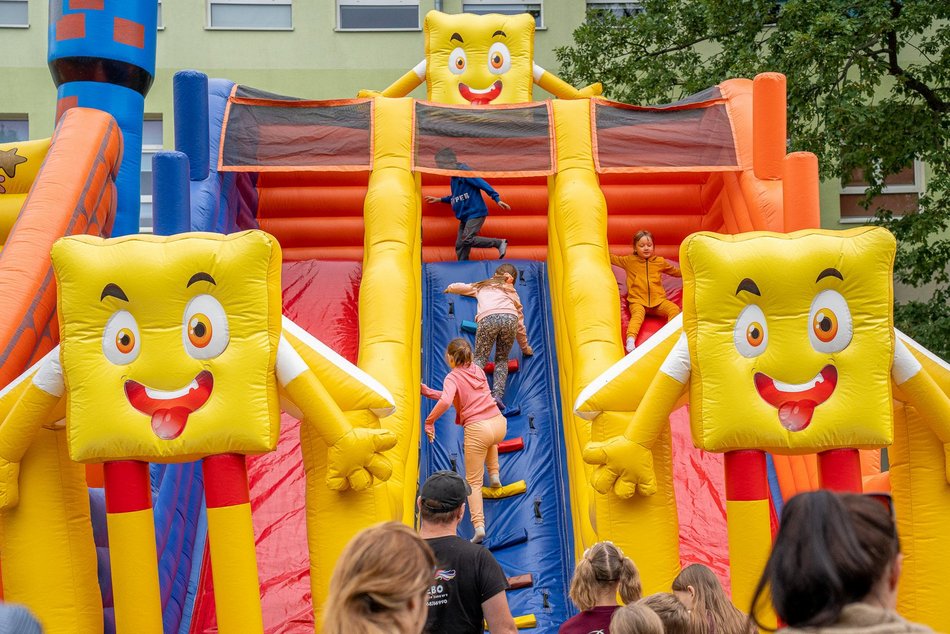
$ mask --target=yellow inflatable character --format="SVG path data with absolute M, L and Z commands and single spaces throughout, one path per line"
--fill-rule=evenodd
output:
M 437 11 L 429 11 L 424 19 L 425 59 L 382 92 L 361 91 L 359 96 L 403 97 L 426 81 L 428 100 L 439 103 L 463 105 L 512 104 L 532 101 L 532 86 L 536 84 L 559 98 L 570 99 L 592 97 L 601 94 L 601 84 L 594 84 L 578 90 L 534 63 L 533 56 L 535 21 L 530 14 L 508 15 L 445 14 Z
M 388 478 L 393 468 L 382 452 L 396 445 L 391 431 L 350 426 L 339 403 L 385 416 L 393 411 L 393 400 L 386 389 L 324 347 L 310 345 L 292 324 L 282 325 L 279 245 L 272 237 L 258 230 L 234 234 L 183 234 L 167 238 L 141 235 L 107 240 L 86 236 L 60 239 L 53 247 L 52 258 L 57 281 L 61 345 L 36 371 L 0 427 L 0 440 L 26 446 L 65 394 L 69 457 L 78 462 L 105 462 L 106 504 L 118 630 L 161 633 L 162 621 L 147 463 L 202 459 L 219 630 L 223 632 L 259 632 L 263 629 L 244 455 L 268 452 L 276 446 L 282 399 L 327 446 L 327 486 L 334 490 L 361 489 Z M 16 455 L 0 451 L 0 466 L 8 468 L 1 486 L 9 508 L 16 505 Z M 297 335 L 285 337 L 285 326 Z
M 893 386 L 898 386 L 903 400 L 915 406 L 945 447 L 950 439 L 950 399 L 896 335 L 892 325 L 892 266 L 895 250 L 894 236 L 880 228 L 862 228 L 841 232 L 811 230 L 787 234 L 755 233 L 726 236 L 708 233 L 692 234 L 681 245 L 684 291 L 682 321 L 672 322 L 642 349 L 637 349 L 591 384 L 577 397 L 577 414 L 591 418 L 603 411 L 632 411 L 632 418 L 623 436 L 587 446 L 583 459 L 596 466 L 590 484 L 601 493 L 653 495 L 657 490 L 655 469 L 667 469 L 668 465 L 654 465 L 652 448 L 682 395 L 688 395 L 693 443 L 704 450 L 725 453 L 726 489 L 733 595 L 737 605 L 747 605 L 771 544 L 765 450 L 781 454 L 818 453 L 823 487 L 860 491 L 861 475 L 857 449 L 886 447 L 894 441 Z M 652 377 L 645 392 L 633 385 L 646 369 Z M 643 396 L 631 403 L 631 394 Z

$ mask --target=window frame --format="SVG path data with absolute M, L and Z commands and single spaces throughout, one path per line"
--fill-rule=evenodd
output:
M 206 0 L 206 21 L 205 30 L 210 31 L 294 31 L 294 17 L 293 4 L 293 0 Z M 284 27 L 244 26 L 214 26 L 212 23 L 212 5 L 260 5 L 289 6 L 291 11 L 290 18 L 290 26 Z
M 27 10 L 26 23 L 24 24 L 12 24 L 0 23 L 0 29 L 26 29 L 30 28 L 29 4 L 29 0 L 6 0 L 7 2 L 14 3 L 24 4 Z
M 421 0 L 335 0 L 336 16 L 336 21 L 334 31 L 343 33 L 354 32 L 418 32 L 422 30 Z M 382 27 L 378 28 L 362 27 L 355 28 L 342 26 L 342 19 L 341 6 L 359 6 L 361 5 L 382 6 L 416 6 L 417 27 Z
M 542 31 L 547 29 L 546 25 L 544 5 L 544 0 L 462 0 L 461 5 L 461 11 L 465 13 L 466 5 L 506 5 L 504 4 L 515 5 L 538 4 L 540 13 L 536 23 L 535 31 Z
M 924 163 L 916 158 L 913 162 L 914 184 L 885 185 L 878 195 L 895 194 L 915 194 L 919 197 L 926 192 Z M 875 215 L 863 216 L 842 216 L 840 206 L 841 195 L 865 195 L 868 188 L 863 185 L 845 185 L 840 187 L 839 194 L 839 223 L 844 224 L 864 224 L 875 219 Z
M 140 169 L 140 180 L 147 155 L 149 163 L 149 170 L 151 173 L 151 162 L 153 157 L 159 152 L 164 151 L 164 117 L 162 113 L 146 113 L 143 117 L 143 130 L 142 137 L 143 141 L 141 150 L 142 162 Z M 140 190 L 140 209 L 139 214 L 140 232 L 147 233 L 152 233 L 154 229 L 154 216 L 153 195 L 152 191 L 146 194 Z M 162 133 L 162 144 L 146 144 L 144 141 L 145 136 L 144 131 L 145 121 L 157 121 L 161 123 Z M 147 203 L 151 207 L 152 213 L 150 224 L 146 227 L 142 227 L 142 205 Z M 153 175 L 153 190 L 154 188 L 154 173 Z
M 642 0 L 585 0 L 585 12 L 589 12 L 598 9 L 598 5 L 604 5 L 623 4 L 634 5 L 634 8 L 640 8 L 634 15 L 645 13 L 646 9 Z
M 17 122 L 26 122 L 26 138 L 19 140 L 7 142 L 0 139 L 0 142 L 5 143 L 21 143 L 30 140 L 29 126 L 30 122 L 28 114 L 22 113 L 0 113 L 0 123 Z
M 165 27 L 163 17 L 163 0 L 158 0 L 158 4 L 157 9 L 158 13 L 157 18 L 157 31 L 164 31 Z

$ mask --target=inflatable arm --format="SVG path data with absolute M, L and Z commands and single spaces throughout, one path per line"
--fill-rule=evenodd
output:
M 360 90 L 358 94 L 359 98 L 375 97 L 379 96 L 393 98 L 406 97 L 415 89 L 425 82 L 427 62 L 423 60 L 412 69 L 406 73 L 392 84 L 381 92 L 370 90 Z
M 591 486 L 600 493 L 607 493 L 612 488 L 619 497 L 628 498 L 637 493 L 648 496 L 657 492 L 657 484 L 654 470 L 652 446 L 668 422 L 668 417 L 687 388 L 690 372 L 690 362 L 685 335 L 681 335 L 647 389 L 624 434 L 604 442 L 589 443 L 583 452 L 583 461 L 595 466 L 591 479 Z
M 602 84 L 598 82 L 579 89 L 575 88 L 561 79 L 534 63 L 533 66 L 533 78 L 535 84 L 557 97 L 563 99 L 578 99 L 594 97 L 598 96 L 602 94 Z

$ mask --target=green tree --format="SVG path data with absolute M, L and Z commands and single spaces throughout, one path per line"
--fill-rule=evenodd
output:
M 601 80 L 609 97 L 630 103 L 652 104 L 672 101 L 733 77 L 751 77 L 760 72 L 777 71 L 787 75 L 790 149 L 817 153 L 822 177 L 846 180 L 857 170 L 870 185 L 865 205 L 882 189 L 885 177 L 898 172 L 916 158 L 929 164 L 931 175 L 917 212 L 900 218 L 883 208 L 876 215 L 899 239 L 894 278 L 912 286 L 935 285 L 931 299 L 896 304 L 895 319 L 897 326 L 947 360 L 950 353 L 950 134 L 950 0 L 642 0 L 644 13 L 622 18 L 605 11 L 592 11 L 574 34 L 574 45 L 557 49 L 561 77 L 577 86 Z

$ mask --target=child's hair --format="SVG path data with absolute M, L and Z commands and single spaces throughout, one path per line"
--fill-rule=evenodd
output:
M 435 156 L 434 156 L 436 164 L 444 169 L 455 167 L 458 162 L 454 150 L 448 147 L 444 147 L 436 152 Z
M 509 263 L 505 263 L 497 267 L 492 277 L 473 283 L 472 286 L 477 290 L 489 286 L 502 286 L 508 283 L 505 276 L 510 275 L 513 280 L 517 280 L 519 272 L 515 266 Z
M 424 610 L 428 590 L 433 580 L 436 561 L 432 551 L 423 539 L 407 526 L 397 522 L 387 522 L 362 530 L 345 547 L 334 568 L 325 607 L 323 630 L 324 634 L 387 634 L 395 632 L 410 634 L 418 631 L 419 610 Z M 410 603 L 413 599 L 417 601 L 415 611 Z
M 753 595 L 752 611 L 756 622 L 759 603 L 770 595 L 777 615 L 791 627 L 821 627 L 837 622 L 844 605 L 865 600 L 901 551 L 895 523 L 888 509 L 871 495 L 841 494 L 821 490 L 800 494 L 792 498 L 783 509 L 780 526 L 764 571 Z
M 621 607 L 613 612 L 608 631 L 612 634 L 664 634 L 664 625 L 659 616 L 648 607 L 639 603 L 633 603 Z
M 470 364 L 473 359 L 473 355 L 471 347 L 467 340 L 460 338 L 455 338 L 448 343 L 446 350 L 446 354 L 451 358 L 456 366 L 464 366 Z
M 719 634 L 744 634 L 750 631 L 751 624 L 749 618 L 732 604 L 725 592 L 718 578 L 709 567 L 701 564 L 690 564 L 684 568 L 672 583 L 672 591 L 677 592 L 687 592 L 689 587 L 694 588 L 693 603 L 691 608 L 694 619 L 709 627 Z
M 633 244 L 634 248 L 643 237 L 649 237 L 651 241 L 655 241 L 653 235 L 650 231 L 641 229 L 635 233 L 633 240 Z
M 627 604 L 635 602 L 641 598 L 642 588 L 638 570 L 632 560 L 624 556 L 621 550 L 610 541 L 602 541 L 595 544 L 585 551 L 583 558 L 577 563 L 569 592 L 570 599 L 582 610 L 589 610 L 595 606 L 599 594 L 606 589 L 618 588 L 622 599 Z
M 673 593 L 658 593 L 641 599 L 639 603 L 649 608 L 658 615 L 663 624 L 665 634 L 697 634 L 705 631 L 705 628 L 697 628 L 691 618 L 690 611 Z

